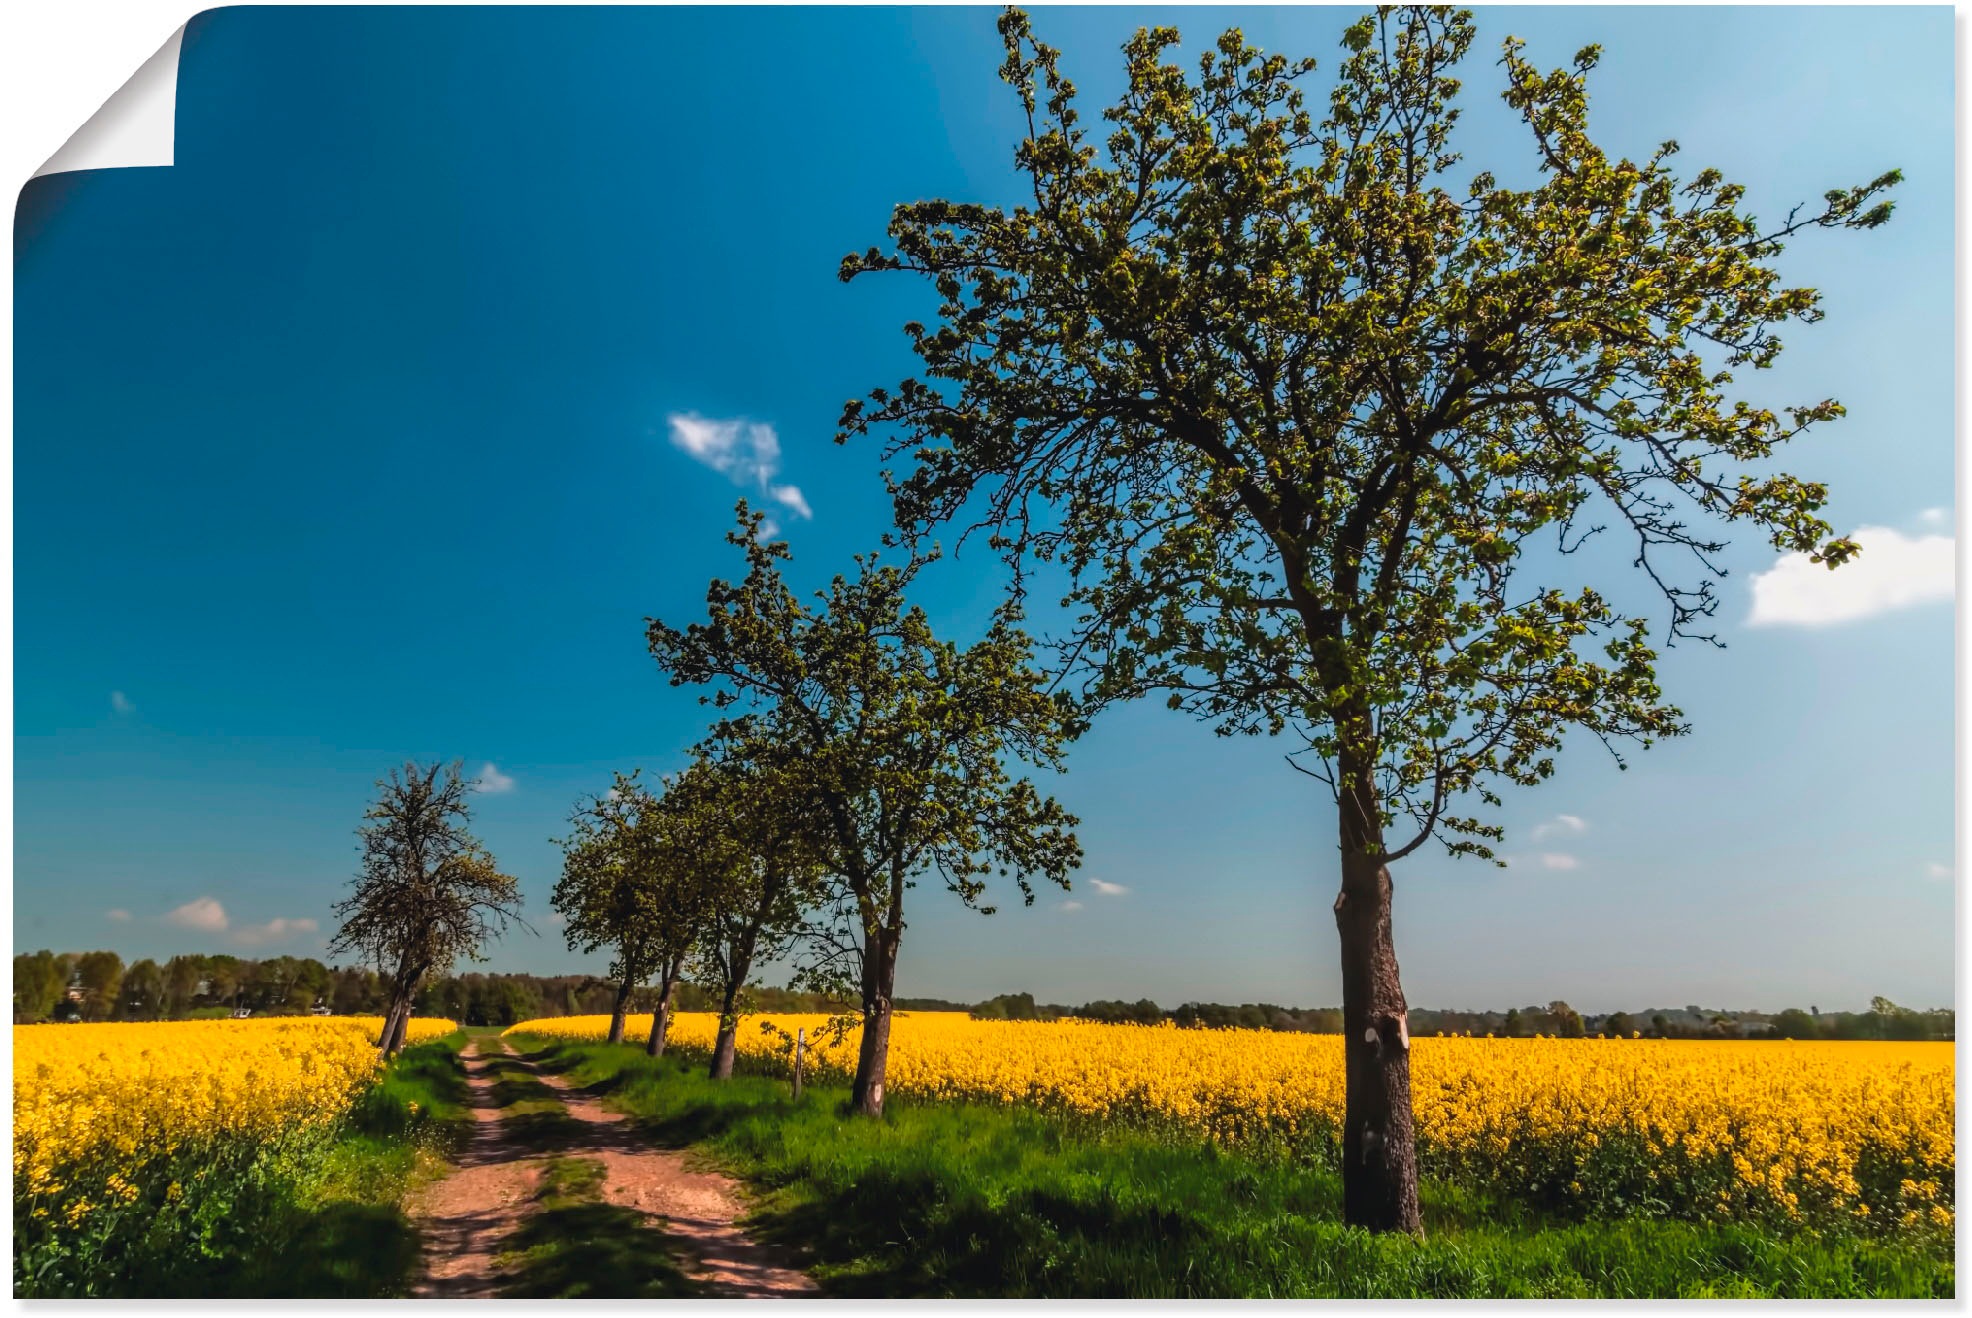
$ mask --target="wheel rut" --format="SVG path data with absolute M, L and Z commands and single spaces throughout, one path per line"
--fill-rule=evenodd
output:
M 512 1050 L 503 1038 L 480 1038 L 465 1057 L 474 1127 L 455 1171 L 417 1193 L 408 1206 L 424 1235 L 424 1266 L 412 1296 L 426 1298 L 494 1298 L 514 1279 L 501 1266 L 502 1251 L 532 1210 L 549 1158 L 590 1160 L 602 1166 L 601 1200 L 633 1211 L 682 1248 L 686 1274 L 706 1296 L 744 1298 L 814 1295 L 818 1289 L 812 1278 L 785 1263 L 777 1251 L 751 1238 L 738 1224 L 747 1211 L 739 1185 L 730 1178 L 691 1166 L 686 1152 L 656 1148 L 643 1141 L 625 1118 Z M 539 1141 L 539 1124 L 501 1119 L 499 1080 L 520 1068 L 554 1092 L 570 1120 L 559 1124 L 550 1148 Z

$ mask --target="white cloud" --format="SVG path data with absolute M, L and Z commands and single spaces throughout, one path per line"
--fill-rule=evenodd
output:
M 1944 508 L 1928 508 L 1920 511 L 1919 518 L 1927 524 L 1935 526 L 1945 526 L 1950 524 L 1950 511 Z
M 1105 896 L 1119 896 L 1128 894 L 1131 890 L 1128 886 L 1093 878 L 1089 881 L 1096 892 Z
M 673 413 L 667 417 L 671 442 L 696 460 L 722 474 L 737 485 L 755 487 L 767 497 L 804 520 L 813 518 L 812 508 L 797 485 L 773 483 L 779 472 L 781 453 L 777 434 L 771 425 L 739 419 L 720 420 L 701 417 L 695 413 Z M 763 527 L 763 538 L 778 533 L 779 527 L 770 521 L 771 530 Z
M 1546 868 L 1554 870 L 1572 870 L 1577 868 L 1579 863 L 1576 856 L 1566 853 L 1542 853 L 1539 857 L 1540 863 Z
M 1952 599 L 1955 585 L 1954 542 L 1950 535 L 1924 535 L 1912 538 L 1890 528 L 1865 526 L 1852 533 L 1862 552 L 1848 563 L 1834 570 L 1810 562 L 1806 553 L 1784 554 L 1771 569 L 1752 578 L 1753 604 L 1748 626 L 1787 625 L 1819 626 L 1849 622 L 1909 606 Z
M 305 918 L 276 918 L 264 924 L 241 927 L 233 933 L 233 942 L 243 946 L 255 946 L 284 940 L 298 934 L 315 932 L 319 927 L 317 920 Z
M 807 501 L 799 488 L 792 485 L 775 485 L 768 488 L 768 495 L 803 519 L 812 519 L 812 511 Z
M 120 908 L 113 908 L 105 912 L 105 917 L 112 922 L 124 923 L 129 921 L 133 918 L 128 910 Z
M 543 923 L 552 927 L 560 927 L 566 924 L 566 917 L 558 912 L 556 913 L 551 913 L 543 917 Z
M 1928 877 L 1939 880 L 1950 880 L 1954 875 L 1954 868 L 1950 865 L 1933 862 L 1927 865 L 1925 871 Z
M 173 909 L 164 918 L 166 922 L 180 927 L 207 932 L 222 932 L 229 928 L 229 921 L 221 903 L 209 897 L 200 897 Z
M 513 791 L 516 785 L 514 778 L 499 771 L 495 764 L 487 762 L 472 783 L 472 790 L 485 794 L 503 794 Z
M 779 522 L 771 516 L 766 516 L 762 518 L 756 533 L 756 541 L 763 543 L 769 541 L 778 535 L 781 528 Z
M 1580 817 L 1567 814 L 1558 814 L 1552 819 L 1536 826 L 1530 833 L 1530 839 L 1535 842 L 1543 841 L 1551 837 L 1566 836 L 1578 836 L 1587 831 L 1587 822 Z
M 114 712 L 119 715 L 128 715 L 134 712 L 134 705 L 124 692 L 119 690 L 111 692 L 110 701 Z
M 1067 912 L 1073 912 L 1083 910 L 1083 903 L 1073 900 L 1069 900 L 1060 904 L 1060 909 Z

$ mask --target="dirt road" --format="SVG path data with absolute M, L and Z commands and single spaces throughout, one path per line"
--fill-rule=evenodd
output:
M 600 1164 L 602 1202 L 635 1211 L 682 1247 L 686 1273 L 704 1295 L 719 1297 L 811 1296 L 818 1288 L 806 1274 L 782 1265 L 774 1251 L 749 1237 L 736 1223 L 746 1210 L 737 1185 L 727 1177 L 688 1166 L 688 1155 L 645 1144 L 621 1114 L 606 1110 L 599 1099 L 572 1089 L 561 1077 L 543 1073 L 529 1058 L 518 1056 L 499 1038 L 475 1039 L 465 1058 L 474 1122 L 472 1137 L 454 1172 L 422 1190 L 410 1206 L 425 1235 L 425 1262 L 415 1296 L 438 1298 L 488 1298 L 501 1295 L 513 1279 L 501 1268 L 501 1254 L 534 1207 L 547 1159 L 579 1159 Z M 559 1099 L 568 1119 L 554 1123 L 552 1138 L 544 1137 L 544 1123 L 506 1114 L 518 1077 L 543 1082 Z

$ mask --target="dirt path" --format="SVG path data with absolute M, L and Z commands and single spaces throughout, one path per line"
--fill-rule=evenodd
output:
M 690 1168 L 682 1151 L 653 1148 L 639 1138 L 622 1114 L 605 1109 L 600 1100 L 573 1089 L 563 1077 L 536 1071 L 536 1076 L 558 1092 L 568 1113 L 585 1127 L 581 1141 L 567 1152 L 599 1160 L 606 1171 L 602 1197 L 610 1204 L 636 1210 L 657 1219 L 653 1225 L 684 1244 L 696 1266 L 687 1270 L 711 1297 L 774 1297 L 816 1294 L 818 1287 L 807 1274 L 780 1265 L 777 1252 L 752 1239 L 735 1224 L 747 1211 L 737 1183 L 718 1173 Z
M 709 1297 L 766 1297 L 814 1294 L 818 1287 L 805 1273 L 782 1266 L 775 1252 L 748 1237 L 735 1223 L 746 1211 L 736 1183 L 720 1174 L 691 1169 L 683 1152 L 652 1148 L 616 1113 L 510 1050 L 502 1038 L 480 1038 L 465 1059 L 475 1126 L 457 1171 L 423 1190 L 410 1206 L 425 1232 L 425 1269 L 413 1296 L 437 1298 L 489 1298 L 501 1295 L 504 1280 L 496 1261 L 509 1237 L 524 1218 L 541 1180 L 543 1161 L 549 1156 L 589 1159 L 603 1166 L 603 1201 L 646 1214 L 652 1226 L 679 1241 L 691 1258 L 687 1271 Z M 496 1081 L 517 1063 L 556 1092 L 575 1125 L 574 1134 L 554 1139 L 554 1148 L 531 1147 L 495 1107 Z
M 505 1239 L 518 1223 L 539 1182 L 541 1170 L 536 1151 L 520 1147 L 502 1121 L 493 1095 L 497 1069 L 507 1050 L 501 1040 L 476 1039 L 465 1058 L 474 1128 L 456 1171 L 422 1191 L 412 1204 L 412 1214 L 424 1228 L 424 1272 L 413 1296 L 436 1298 L 486 1298 L 498 1295 L 501 1277 L 494 1261 Z

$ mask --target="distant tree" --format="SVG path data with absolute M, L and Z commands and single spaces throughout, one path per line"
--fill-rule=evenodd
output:
M 378 1047 L 386 1057 L 396 1053 L 420 988 L 428 974 L 441 973 L 461 956 L 477 960 L 485 940 L 520 920 L 517 880 L 498 871 L 495 860 L 470 831 L 469 787 L 454 764 L 407 765 L 377 783 L 378 797 L 366 812 L 361 830 L 362 862 L 351 895 L 334 907 L 341 924 L 329 947 L 331 954 L 356 953 L 391 975 L 391 994 Z
M 845 408 L 843 438 L 880 430 L 915 469 L 893 483 L 896 525 L 913 537 L 946 520 L 984 529 L 1018 574 L 1038 562 L 1066 568 L 1064 657 L 1094 706 L 1157 692 L 1229 734 L 1292 732 L 1336 800 L 1341 876 L 1336 904 L 1345 1015 L 1344 1218 L 1371 1228 L 1419 1231 L 1405 1002 L 1391 940 L 1392 865 L 1437 835 L 1452 853 L 1490 857 L 1500 826 L 1453 813 L 1460 798 L 1543 781 L 1571 727 L 1613 749 L 1685 730 L 1660 691 L 1646 624 L 1579 579 L 1570 552 L 1605 524 L 1632 536 L 1633 563 L 1664 598 L 1671 638 L 1704 637 L 1722 548 L 1697 520 L 1747 521 L 1777 547 L 1837 566 L 1857 551 L 1817 516 L 1827 492 L 1772 465 L 1783 442 L 1842 411 L 1832 400 L 1775 411 L 1727 396 L 1734 369 L 1766 366 L 1781 349 L 1774 326 L 1820 318 L 1814 292 L 1780 284 L 1782 241 L 1805 228 L 1874 228 L 1889 217 L 1893 171 L 1777 225 L 1759 224 L 1715 169 L 1679 180 L 1668 141 L 1639 163 L 1611 158 L 1588 132 L 1588 77 L 1601 51 L 1585 47 L 1570 70 L 1540 71 L 1509 38 L 1498 65 L 1537 180 L 1507 188 L 1488 171 L 1454 181 L 1455 70 L 1475 36 L 1468 10 L 1386 7 L 1350 26 L 1327 118 L 1317 124 L 1297 85 L 1314 63 L 1264 55 L 1233 29 L 1202 57 L 1196 79 L 1164 57 L 1180 40 L 1173 28 L 1142 29 L 1126 46 L 1127 88 L 1090 142 L 1058 58 L 1016 9 L 1003 15 L 1004 67 L 1026 113 L 1017 208 L 925 199 L 896 207 L 891 251 L 845 257 L 840 275 L 903 269 L 935 286 L 940 324 L 906 326 L 924 376 Z M 1563 552 L 1522 558 L 1540 536 Z
M 1650 1017 L 1653 1031 L 1657 1037 L 1666 1037 L 1669 1023 L 1665 1015 L 1660 1012 Z
M 93 951 L 82 954 L 76 961 L 74 974 L 78 986 L 84 994 L 82 1009 L 84 1019 L 94 1021 L 108 1020 L 116 1013 L 124 971 L 122 959 L 112 951 Z
M 15 955 L 13 962 L 14 986 L 14 1018 L 17 1023 L 45 1022 L 52 1016 L 68 985 L 69 971 L 63 961 L 47 950 L 42 950 L 30 955 Z
M 180 1018 L 192 1008 L 205 975 L 204 958 L 196 955 L 178 955 L 169 959 L 163 968 L 165 1008 L 167 1015 Z
M 1814 1016 L 1797 1008 L 1788 1008 L 1779 1013 L 1773 1020 L 1771 1028 L 1776 1037 L 1786 1039 L 1806 1040 L 1818 1037 L 1819 1031 Z
M 134 963 L 125 971 L 119 996 L 119 1017 L 131 1021 L 149 1021 L 163 1018 L 166 1006 L 165 981 L 163 971 L 154 960 L 146 958 Z
M 1029 1021 L 1049 1018 L 1037 1006 L 1031 993 L 1023 993 L 999 995 L 974 1006 L 969 1010 L 973 1019 Z
M 1072 815 L 1006 770 L 1008 760 L 1058 770 L 1065 742 L 1079 726 L 1069 703 L 1048 696 L 1043 678 L 1031 666 L 1031 644 L 1009 609 L 998 612 L 982 638 L 967 648 L 936 637 L 923 610 L 907 605 L 904 593 L 929 558 L 915 554 L 900 568 L 859 556 L 856 578 L 838 576 L 814 608 L 802 602 L 780 577 L 788 546 L 762 537 L 763 518 L 741 502 L 730 542 L 745 552 L 749 572 L 737 586 L 716 580 L 708 591 L 709 619 L 680 630 L 653 619 L 647 629 L 651 652 L 673 683 L 713 687 L 702 699 L 721 709 L 743 704 L 749 734 L 771 739 L 800 764 L 811 805 L 823 816 L 822 865 L 838 881 L 828 917 L 811 922 L 810 984 L 854 987 L 861 997 L 862 1033 L 851 1106 L 863 1115 L 881 1115 L 906 892 L 922 877 L 934 876 L 966 903 L 984 912 L 985 875 L 1010 873 L 1030 905 L 1032 875 L 1066 886 L 1080 856 Z M 714 728 L 712 743 L 735 735 L 739 719 L 729 717 Z
M 1522 1023 L 1520 1013 L 1516 1007 L 1508 1010 L 1505 1016 L 1503 1031 L 1507 1037 L 1518 1037 L 1522 1027 Z
M 622 1043 L 630 994 L 655 968 L 652 928 L 661 901 L 656 874 L 658 840 L 653 823 L 654 799 L 632 774 L 617 773 L 611 789 L 587 799 L 572 815 L 570 837 L 559 840 L 564 849 L 563 870 L 551 897 L 551 907 L 564 918 L 564 936 L 570 950 L 583 955 L 606 949 L 612 956 L 609 973 L 617 985 L 606 1042 Z
M 712 896 L 728 871 L 738 864 L 738 847 L 716 806 L 680 788 L 689 774 L 665 781 L 661 797 L 641 785 L 636 772 L 617 775 L 613 787 L 576 812 L 565 848 L 564 869 L 551 903 L 566 919 L 564 932 L 571 949 L 588 953 L 607 948 L 613 956 L 609 972 L 616 985 L 609 1039 L 620 1043 L 631 992 L 654 974 L 660 981 L 660 991 L 647 1048 L 654 1056 L 663 1051 L 673 990 L 703 932 Z
M 754 720 L 733 720 L 714 760 L 701 758 L 673 791 L 681 797 L 693 792 L 703 795 L 695 807 L 725 821 L 721 832 L 727 845 L 711 891 L 703 933 L 697 942 L 696 964 L 701 982 L 716 995 L 720 1015 L 708 1071 L 712 1079 L 729 1079 L 733 1070 L 743 990 L 757 960 L 777 960 L 789 952 L 804 931 L 804 911 L 823 902 L 825 823 L 808 791 L 806 761 L 786 753 Z
M 1613 1037 L 1624 1038 L 1629 1037 L 1635 1028 L 1631 1019 L 1626 1013 L 1619 1011 L 1610 1015 L 1604 1022 L 1603 1031 Z
M 332 1011 L 337 1014 L 358 1014 L 381 1009 L 381 988 L 376 971 L 361 967 L 346 967 L 333 970 L 329 1002 Z
M 1557 1000 L 1550 1003 L 1546 1011 L 1553 1024 L 1554 1033 L 1563 1038 L 1579 1038 L 1585 1035 L 1585 1027 L 1580 1015 L 1564 1001 Z

